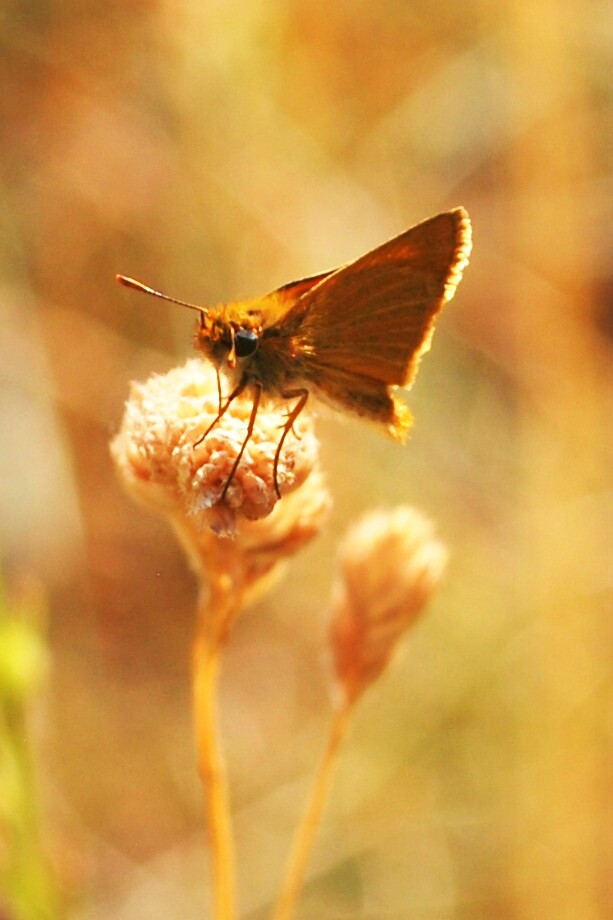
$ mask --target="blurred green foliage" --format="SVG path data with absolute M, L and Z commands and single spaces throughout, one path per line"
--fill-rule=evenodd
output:
M 2 846 L 0 853 L 0 898 L 7 917 L 16 920 L 55 920 L 60 917 L 58 892 L 44 845 L 39 802 L 40 798 L 35 766 L 39 761 L 32 747 L 33 739 L 30 722 L 31 709 L 36 697 L 40 692 L 47 674 L 48 658 L 39 592 L 27 591 L 17 604 L 10 605 L 0 582 L 0 827 Z

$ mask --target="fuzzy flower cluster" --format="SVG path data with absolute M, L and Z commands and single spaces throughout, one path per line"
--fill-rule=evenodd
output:
M 260 520 L 270 514 L 278 500 L 273 475 L 274 456 L 286 418 L 287 404 L 283 399 L 273 400 L 261 407 L 239 465 L 227 486 L 237 456 L 246 435 L 252 404 L 249 394 L 236 398 L 223 416 L 203 439 L 198 441 L 217 417 L 219 402 L 216 375 L 211 366 L 200 360 L 194 359 L 164 375 L 155 375 L 143 384 L 133 383 L 120 431 L 110 448 L 120 474 L 129 491 L 143 502 L 161 513 L 180 513 L 198 530 L 211 529 L 219 536 L 233 536 L 242 522 Z M 302 485 L 317 465 L 318 447 L 310 414 L 302 412 L 285 441 L 278 465 L 277 478 L 281 493 L 286 496 Z
M 423 514 L 408 506 L 399 506 L 390 511 L 376 511 L 367 515 L 351 528 L 340 550 L 341 572 L 333 593 L 330 635 L 336 681 L 348 700 L 354 700 L 383 672 L 392 657 L 401 638 L 417 619 L 439 582 L 446 566 L 447 554 L 445 547 L 435 536 L 432 523 Z

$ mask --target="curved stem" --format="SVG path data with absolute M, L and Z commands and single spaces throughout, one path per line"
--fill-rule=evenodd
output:
M 230 814 L 229 795 L 225 764 L 221 747 L 217 708 L 217 694 L 221 653 L 229 625 L 241 603 L 230 587 L 219 579 L 207 599 L 201 597 L 198 612 L 198 627 L 193 649 L 193 697 L 199 768 L 204 788 L 207 826 L 210 836 L 215 920 L 235 920 L 234 870 L 234 850 Z
M 345 737 L 352 710 L 352 701 L 345 698 L 335 711 L 326 747 L 317 770 L 309 798 L 300 823 L 297 829 L 285 872 L 285 877 L 273 916 L 273 920 L 290 920 L 293 913 L 301 890 L 303 886 L 307 867 L 314 841 L 328 798 L 342 742 Z

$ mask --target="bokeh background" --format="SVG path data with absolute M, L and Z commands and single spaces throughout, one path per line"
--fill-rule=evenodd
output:
M 107 451 L 132 380 L 166 370 L 191 353 L 192 319 L 187 312 L 121 289 L 113 281 L 118 270 L 202 304 L 262 294 L 286 281 L 341 264 L 437 211 L 463 203 L 474 219 L 474 255 L 456 298 L 444 315 L 409 401 L 417 421 L 406 449 L 363 426 L 325 415 L 318 426 L 334 507 L 327 532 L 294 561 L 284 582 L 237 624 L 225 663 L 221 705 L 237 827 L 241 918 L 268 917 L 288 843 L 329 720 L 325 616 L 336 544 L 349 521 L 370 507 L 409 501 L 431 515 L 451 552 L 446 583 L 408 641 L 402 661 L 364 699 L 343 759 L 298 916 L 304 920 L 595 920 L 609 915 L 606 698 L 610 631 L 608 616 L 606 394 L 611 313 L 608 162 L 611 13 L 604 2 L 493 0 L 442 4 L 433 0 L 132 0 L 4 0 L 0 14 L 0 532 L 4 589 L 0 801 L 3 919 L 186 920 L 208 916 L 207 869 L 190 715 L 189 663 L 196 585 L 168 528 L 121 493 Z

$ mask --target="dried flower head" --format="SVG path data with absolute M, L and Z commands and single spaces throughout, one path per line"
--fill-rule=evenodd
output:
M 418 511 L 408 506 L 400 506 L 390 511 L 378 511 L 368 514 L 349 531 L 340 550 L 341 573 L 333 594 L 330 633 L 336 679 L 347 699 L 353 700 L 383 672 L 393 654 L 401 637 L 415 621 L 435 589 L 443 573 L 447 558 L 445 547 L 435 536 L 432 523 Z
M 160 513 L 180 513 L 199 530 L 209 528 L 219 535 L 232 536 L 241 520 L 258 520 L 270 514 L 278 500 L 273 479 L 274 454 L 286 419 L 287 406 L 284 400 L 271 400 L 262 406 L 240 463 L 227 489 L 226 485 L 246 433 L 252 404 L 248 394 L 235 398 L 228 410 L 202 441 L 196 443 L 217 417 L 219 401 L 216 375 L 210 364 L 194 359 L 164 375 L 155 375 L 143 384 L 133 384 L 120 431 L 110 447 L 119 472 L 131 493 Z M 317 465 L 318 447 L 310 414 L 302 412 L 286 439 L 279 461 L 277 477 L 281 492 L 286 495 L 302 484 Z

